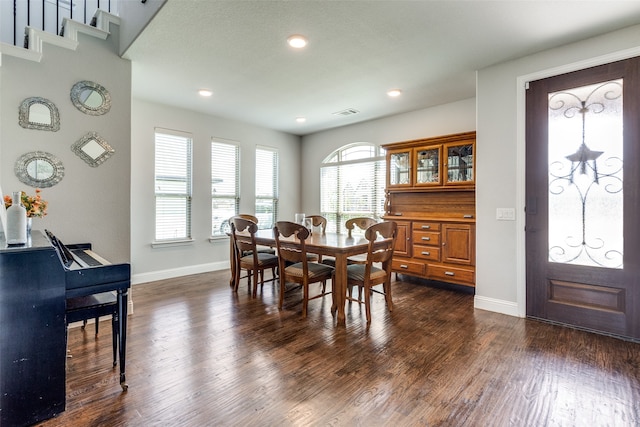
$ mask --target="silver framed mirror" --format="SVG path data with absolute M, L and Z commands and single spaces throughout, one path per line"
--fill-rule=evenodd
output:
M 73 105 L 82 112 L 89 115 L 102 115 L 107 113 L 111 107 L 111 98 L 109 92 L 104 87 L 97 83 L 89 81 L 80 81 L 73 85 L 70 95 Z
M 101 137 L 95 132 L 89 132 L 71 146 L 72 151 L 92 167 L 97 167 L 103 163 L 115 153 L 115 150 Z
M 17 159 L 14 169 L 16 175 L 20 181 L 30 186 L 38 188 L 45 188 L 54 186 L 62 180 L 64 176 L 64 167 L 61 161 L 55 156 L 49 153 L 40 151 L 27 152 Z
M 19 123 L 23 128 L 50 131 L 58 131 L 60 127 L 60 120 L 58 110 L 54 103 L 47 99 L 39 97 L 32 97 L 24 99 L 19 108 Z

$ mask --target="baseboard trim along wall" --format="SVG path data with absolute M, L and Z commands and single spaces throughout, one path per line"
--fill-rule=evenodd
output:
M 184 276 L 227 269 L 229 268 L 229 260 L 219 262 L 196 265 L 172 269 L 162 270 L 147 273 L 133 274 L 131 280 L 132 285 L 167 279 Z
M 145 273 L 137 274 L 132 275 L 132 285 L 184 276 L 228 269 L 229 265 L 229 261 L 222 261 L 220 262 L 210 263 Z M 521 317 L 518 312 L 518 307 L 516 302 L 502 300 L 475 295 L 474 300 L 474 308 L 490 311 L 517 317 Z
M 519 313 L 518 308 L 518 304 L 514 302 L 502 300 L 486 297 L 476 295 L 474 298 L 474 308 L 479 309 L 490 311 L 512 316 L 518 317 L 522 317 Z

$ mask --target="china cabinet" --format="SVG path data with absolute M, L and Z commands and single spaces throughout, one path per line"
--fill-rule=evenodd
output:
M 386 211 L 384 218 L 398 222 L 398 235 L 392 268 L 396 272 L 438 281 L 473 287 L 475 282 L 475 131 L 383 145 L 387 152 Z

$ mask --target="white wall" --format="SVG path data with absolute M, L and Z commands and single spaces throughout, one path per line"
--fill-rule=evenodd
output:
M 525 81 L 530 81 L 625 58 L 640 55 L 640 25 L 618 31 L 480 70 L 477 79 L 477 166 L 476 199 L 477 229 L 476 307 L 521 316 L 525 314 L 525 295 L 524 210 L 525 186 L 524 153 Z M 516 221 L 497 221 L 495 212 L 498 207 L 516 208 Z
M 116 3 L 118 10 L 118 15 L 122 18 L 120 34 L 120 53 L 122 54 L 127 50 L 156 14 L 165 4 L 167 0 L 147 0 L 144 4 L 139 0 L 134 1 L 130 0 L 120 0 Z
M 194 273 L 229 268 L 229 239 L 225 238 L 210 242 L 211 229 L 210 146 L 212 136 L 234 141 L 240 146 L 241 196 L 240 213 L 254 213 L 255 165 L 255 150 L 257 145 L 272 147 L 278 150 L 280 163 L 279 190 L 279 219 L 290 219 L 300 208 L 300 189 L 299 170 L 300 148 L 299 137 L 239 122 L 154 103 L 139 99 L 132 99 L 132 170 L 131 187 L 133 196 L 131 201 L 132 221 L 131 245 L 133 282 L 137 283 Z M 168 246 L 152 248 L 151 244 L 154 239 L 154 127 L 190 132 L 193 136 L 193 179 L 192 236 L 195 241 L 186 245 Z
M 302 156 L 301 163 L 303 172 L 301 177 L 303 190 L 302 199 L 302 211 L 306 213 L 320 213 L 320 167 L 324 159 L 335 150 L 347 144 L 358 142 L 367 142 L 377 144 L 381 144 L 476 130 L 475 98 L 452 103 L 352 125 L 316 133 L 302 138 Z
M 129 262 L 130 221 L 129 216 L 130 175 L 131 63 L 118 57 L 118 25 L 111 25 L 112 34 L 105 41 L 83 33 L 78 33 L 78 45 L 76 50 L 44 43 L 40 63 L 2 53 L 1 80 L 0 152 L 2 153 L 0 167 L 0 181 L 4 194 L 21 190 L 34 195 L 34 188 L 20 182 L 14 174 L 14 162 L 25 153 L 38 150 L 49 152 L 59 158 L 64 165 L 65 175 L 61 182 L 53 187 L 42 189 L 42 197 L 49 202 L 48 217 L 34 219 L 33 228 L 40 230 L 48 228 L 66 243 L 92 242 L 96 252 L 113 262 Z M 27 97 L 44 97 L 56 104 L 60 115 L 60 130 L 56 132 L 26 129 L 18 124 L 18 107 Z M 111 111 L 101 116 L 87 115 L 75 108 L 69 99 L 72 85 L 81 80 L 89 80 L 104 86 L 111 95 Z M 71 151 L 70 146 L 90 131 L 95 131 L 115 149 L 115 154 L 98 168 L 91 167 Z

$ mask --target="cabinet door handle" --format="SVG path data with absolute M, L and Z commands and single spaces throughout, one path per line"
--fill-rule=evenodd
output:
M 442 246 L 445 246 L 446 244 L 446 242 L 444 242 L 443 241 Z
M 428 255 L 426 256 L 430 255 L 430 252 L 426 251 L 424 251 L 423 250 L 422 255 Z
M 444 274 L 448 276 L 455 276 L 455 273 L 450 271 L 445 271 L 445 273 Z
M 420 228 L 425 229 L 429 229 L 432 227 L 429 225 L 422 225 L 422 227 Z
M 422 237 L 422 240 L 425 241 L 429 241 L 431 240 L 430 237 Z
M 400 268 L 405 269 L 409 268 L 408 267 L 407 265 L 402 264 L 401 263 Z

